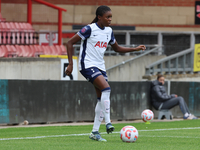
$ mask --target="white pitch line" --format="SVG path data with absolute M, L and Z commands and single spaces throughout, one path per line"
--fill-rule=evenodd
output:
M 151 137 L 160 138 L 158 137 L 167 138 L 195 138 L 199 139 L 200 137 L 196 137 L 186 136 L 157 136 L 151 135 L 153 136 L 140 135 L 140 137 Z
M 187 128 L 175 128 L 163 129 L 159 129 L 145 130 L 137 130 L 140 131 L 160 131 L 173 130 L 182 130 L 195 129 L 200 129 L 200 127 L 189 127 Z
M 58 135 L 44 136 L 30 137 L 26 137 L 12 138 L 1 138 L 0 141 L 9 140 L 13 140 L 28 139 L 36 139 L 45 138 L 56 137 L 60 137 L 75 136 L 80 136 L 89 135 L 89 133 L 84 133 L 82 134 L 72 134 L 62 135 Z
M 10 140 L 14 140 L 29 139 L 35 139 L 46 138 L 57 137 L 61 137 L 76 136 L 82 136 L 89 135 L 89 133 L 85 133 L 81 134 L 74 134 L 58 135 L 42 136 L 30 137 L 26 137 L 10 138 L 0 138 L 0 141 Z M 200 129 L 200 127 L 191 127 L 187 128 L 174 128 L 164 129 L 160 129 L 144 130 L 138 130 L 139 132 L 154 131 L 159 131 L 174 130 L 185 130 L 196 129 Z M 149 137 L 176 137 L 178 138 L 179 136 L 155 136 L 151 135 L 153 136 L 146 136 Z M 180 136 L 181 139 L 182 138 L 200 138 L 200 137 L 194 137 Z M 115 134 L 119 134 L 121 132 L 112 132 Z M 108 134 L 105 132 L 101 132 L 101 134 Z
M 200 139 L 200 137 L 196 137 L 186 136 L 163 136 L 151 135 L 147 136 L 149 135 L 140 135 L 139 133 L 139 137 L 146 137 L 157 138 L 161 138 L 159 137 L 164 138 L 189 138 Z M 120 136 L 118 135 L 111 135 L 114 136 Z

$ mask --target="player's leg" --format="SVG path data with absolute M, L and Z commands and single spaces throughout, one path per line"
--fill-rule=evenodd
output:
M 102 72 L 99 69 L 95 67 L 90 67 L 92 68 L 88 68 L 80 71 L 83 76 L 90 82 L 94 85 L 95 85 L 95 90 L 98 89 L 96 92 L 97 92 L 97 96 L 98 98 L 101 97 L 102 91 L 101 93 L 101 88 L 105 89 L 104 88 L 104 86 L 101 85 L 103 84 L 93 84 L 97 77 L 98 79 L 100 75 L 101 76 L 105 84 L 106 82 L 105 87 L 105 88 L 110 86 L 108 85 L 107 81 L 106 83 L 107 77 L 105 72 L 104 71 L 102 76 Z M 89 137 L 94 140 L 101 141 L 106 141 L 105 139 L 101 138 L 101 137 L 98 131 L 94 131 L 96 132 L 92 132 Z M 98 125 L 98 121 L 99 120 L 95 119 L 97 121 L 94 121 L 94 126 L 95 126 L 93 130 L 97 130 L 99 128 Z M 108 123 L 106 127 L 107 127 L 108 130 L 107 131 L 112 129 L 113 132 L 114 128 L 111 124 Z M 98 111 L 101 106 L 101 110 L 102 109 L 102 105 L 101 103 L 103 102 L 99 103 L 98 103 L 96 107 L 98 109 L 94 109 Z M 105 117 L 104 113 L 103 111 L 103 114 Z M 95 115 L 96 117 L 96 112 Z M 98 116 L 97 117 L 98 119 Z
M 103 116 L 103 112 L 101 106 L 101 98 L 100 100 L 101 96 L 101 91 L 97 88 L 95 87 L 96 92 L 97 96 L 97 103 L 95 109 L 95 115 L 93 128 L 92 132 L 94 132 L 99 131 L 100 125 L 103 120 L 104 114 Z
M 98 131 L 101 123 L 100 117 L 101 109 L 100 99 L 101 95 L 101 91 L 97 90 L 97 88 L 95 88 L 97 95 L 97 104 L 95 108 L 95 116 L 93 128 L 91 133 L 90 134 L 89 138 L 93 140 L 102 141 L 107 141 L 101 137 Z M 99 75 L 101 75 L 101 72 L 97 69 L 99 68 L 93 67 L 85 69 L 84 69 L 79 72 L 90 82 L 93 83 L 93 80 Z
M 99 141 L 107 141 L 101 137 L 98 131 L 99 131 L 100 126 L 102 121 L 103 121 L 103 116 L 104 118 L 103 112 L 101 106 L 101 99 L 100 101 L 101 95 L 101 91 L 97 88 L 95 87 L 96 92 L 97 96 L 97 103 L 95 109 L 95 115 L 93 127 L 92 132 L 89 137 L 91 139 Z
M 114 128 L 111 123 L 110 118 L 110 94 L 111 90 L 109 85 L 107 81 L 106 81 L 104 76 L 103 75 L 99 75 L 93 82 L 94 86 L 101 91 L 101 106 L 104 116 L 106 125 L 106 129 L 108 134 L 113 131 L 114 131 Z

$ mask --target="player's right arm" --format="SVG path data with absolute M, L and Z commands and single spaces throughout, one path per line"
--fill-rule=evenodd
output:
M 83 40 L 87 39 L 89 36 L 90 38 L 91 30 L 90 26 L 84 26 L 79 32 L 70 39 L 67 43 L 67 48 L 68 58 L 69 64 L 65 72 L 66 74 L 66 75 L 70 76 L 73 70 L 73 62 L 72 58 L 73 44 L 75 44 L 82 39 Z
M 73 58 L 72 60 L 73 45 L 75 44 L 82 39 L 81 38 L 78 34 L 75 34 L 67 43 L 67 51 L 69 64 L 65 72 L 66 74 L 66 75 L 70 76 L 73 70 Z

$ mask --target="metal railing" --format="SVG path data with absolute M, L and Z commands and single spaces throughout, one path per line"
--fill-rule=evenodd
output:
M 155 62 L 146 67 L 145 76 L 146 77 L 153 75 L 160 74 L 180 74 L 193 73 L 193 63 L 194 47 L 187 49 L 175 54 L 169 56 Z
M 161 47 L 162 49 L 162 46 L 158 46 L 150 50 L 145 51 L 141 51 L 139 52 L 143 52 L 143 53 L 137 56 L 132 58 L 125 61 L 123 61 L 120 63 L 108 68 L 106 71 L 110 71 L 110 70 L 125 64 L 135 60 L 141 57 L 151 53 L 153 52 L 157 52 Z
M 143 52 L 147 52 L 149 51 L 153 48 L 155 48 L 159 46 L 155 44 L 153 45 L 144 45 L 146 46 L 146 50 L 144 51 L 138 51 L 126 53 L 127 54 L 115 52 L 110 45 L 108 45 L 107 50 L 106 50 L 104 55 L 106 56 L 110 56 L 125 55 L 137 55 L 145 53 Z M 74 56 L 78 56 L 80 51 L 80 45 L 73 45 L 74 49 Z M 134 45 L 134 44 L 132 45 L 121 45 L 119 46 L 128 47 L 136 47 L 139 45 Z M 159 54 L 162 54 L 163 50 L 162 52 L 162 49 L 160 49 Z M 142 45 L 141 43 L 140 45 Z M 159 48 L 161 48 L 160 46 Z

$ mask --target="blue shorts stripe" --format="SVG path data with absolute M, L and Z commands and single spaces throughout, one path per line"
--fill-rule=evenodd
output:
M 99 75 L 103 74 L 101 72 L 97 72 L 93 74 L 92 73 L 91 77 L 96 77 L 94 76 L 101 74 Z
M 93 83 L 93 82 L 98 76 L 103 75 L 104 78 L 107 82 L 108 78 L 106 74 L 106 72 L 101 70 L 96 67 L 92 67 L 90 68 L 84 69 L 79 72 L 90 82 Z

